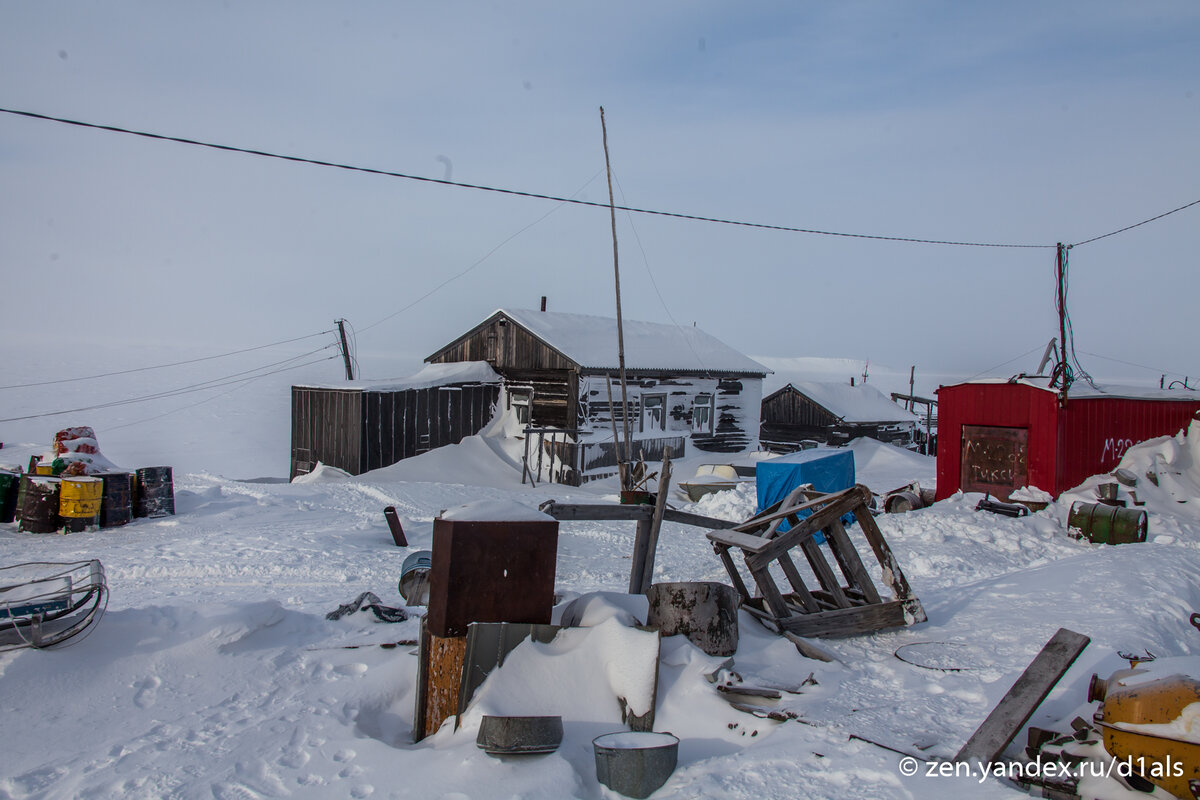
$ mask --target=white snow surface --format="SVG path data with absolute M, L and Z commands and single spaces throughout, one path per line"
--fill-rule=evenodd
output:
M 500 383 L 501 377 L 487 362 L 477 361 L 468 361 L 439 364 L 427 364 L 415 374 L 409 377 L 388 379 L 348 381 L 314 384 L 303 384 L 308 387 L 325 388 L 356 389 L 371 391 L 400 391 L 472 383 Z
M 625 364 L 627 369 L 663 369 L 732 372 L 766 375 L 769 369 L 694 326 L 690 327 L 622 319 Z M 516 309 L 499 309 L 494 313 L 502 313 L 581 366 L 587 368 L 617 370 L 618 364 L 613 343 L 617 341 L 616 319 L 600 316 Z
M 248 430 L 277 424 L 278 403 L 256 415 L 253 393 L 236 415 L 182 414 L 170 420 L 174 437 L 140 443 L 126 427 L 116 447 L 102 425 L 96 437 L 115 462 L 129 452 L 154 453 L 153 463 L 194 463 L 191 443 L 224 442 L 227 468 L 175 469 L 176 516 L 70 535 L 34 535 L 0 524 L 0 564 L 101 559 L 111 594 L 107 613 L 88 637 L 58 650 L 1 653 L 0 798 L 513 798 L 616 798 L 595 780 L 592 738 L 621 730 L 617 693 L 648 703 L 644 637 L 624 610 L 635 525 L 627 522 L 562 522 L 555 585 L 564 603 L 592 592 L 605 592 L 582 609 L 588 627 L 549 644 L 524 643 L 482 688 L 456 731 L 452 722 L 418 744 L 411 735 L 417 662 L 412 646 L 380 646 L 417 638 L 419 607 L 406 622 L 385 625 L 365 611 L 332 622 L 324 615 L 370 590 L 386 605 L 403 606 L 396 584 L 406 555 L 431 547 L 432 521 L 441 511 L 484 500 L 535 508 L 543 502 L 617 502 L 613 480 L 576 488 L 522 485 L 510 423 L 502 416 L 483 434 L 360 477 L 322 472 L 310 481 L 287 483 L 283 455 L 258 453 L 252 438 L 215 438 L 222 417 Z M 980 495 L 958 494 L 926 509 L 877 517 L 882 531 L 930 619 L 919 626 L 821 643 L 838 661 L 811 661 L 742 612 L 739 645 L 732 667 L 676 636 L 660 641 L 655 728 L 680 737 L 678 768 L 654 798 L 1026 798 L 1027 794 L 998 779 L 901 776 L 899 755 L 850 735 L 931 757 L 951 758 L 1060 626 L 1088 635 L 1093 641 L 1029 722 L 1059 731 L 1096 710 L 1086 702 L 1088 679 L 1127 667 L 1118 650 L 1181 658 L 1200 655 L 1200 635 L 1187 620 L 1200 604 L 1200 428 L 1130 448 L 1120 465 L 1139 477 L 1133 491 L 1149 513 L 1148 543 L 1101 547 L 1067 537 L 1064 524 L 1072 499 L 1094 500 L 1098 475 L 1038 513 L 1016 519 L 973 511 Z M 564 717 L 565 740 L 553 754 L 497 760 L 475 747 L 478 718 L 497 709 L 507 714 L 554 713 Z M 701 528 L 667 522 L 662 529 L 654 572 L 655 581 L 728 581 Z M 933 487 L 933 460 L 872 441 L 853 442 L 858 480 L 880 493 L 915 481 Z M 783 699 L 754 704 L 794 711 L 805 721 L 779 723 L 734 710 L 705 676 L 734 670 L 750 685 L 783 690 Z M 696 513 L 742 520 L 755 510 L 754 486 L 746 484 L 690 504 L 672 491 L 672 505 Z M 62 420 L 53 420 L 37 440 L 7 440 L 0 461 L 19 465 L 44 449 Z M 920 642 L 924 659 L 962 670 L 949 673 L 900 661 L 894 651 Z M 411 546 L 394 547 L 381 509 L 395 506 Z M 279 477 L 242 481 L 224 476 L 275 459 Z M 715 458 L 709 453 L 676 462 L 675 475 L 687 475 Z M 1121 797 L 1116 783 L 1090 781 L 1084 796 Z M 880 573 L 859 531 L 849 529 L 874 578 Z M 209 449 L 202 456 L 212 465 L 222 453 Z

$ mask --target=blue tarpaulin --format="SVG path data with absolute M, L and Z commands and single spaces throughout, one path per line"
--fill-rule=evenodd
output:
M 793 490 L 803 484 L 812 484 L 815 490 L 826 493 L 841 491 L 855 485 L 855 470 L 853 452 L 849 450 L 832 450 L 819 448 L 799 452 L 778 458 L 759 462 L 756 466 L 758 512 L 782 500 Z M 789 527 L 785 521 L 780 527 L 781 532 Z

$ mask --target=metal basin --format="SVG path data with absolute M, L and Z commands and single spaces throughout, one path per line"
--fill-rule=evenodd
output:
M 679 739 L 669 732 L 637 732 L 623 731 L 601 735 L 593 740 L 598 781 L 605 786 L 625 796 L 633 798 L 646 798 L 664 784 L 672 774 L 677 764 Z
M 495 716 L 485 715 L 482 719 L 476 742 L 477 747 L 494 756 L 543 754 L 555 751 L 561 743 L 563 736 L 562 716 Z

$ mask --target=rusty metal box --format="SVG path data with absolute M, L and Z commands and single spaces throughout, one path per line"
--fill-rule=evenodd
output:
M 434 523 L 427 626 L 430 633 L 440 637 L 464 636 L 471 622 L 509 622 L 549 624 L 553 603 L 557 548 L 558 522 L 554 520 L 506 521 L 473 521 L 436 519 Z

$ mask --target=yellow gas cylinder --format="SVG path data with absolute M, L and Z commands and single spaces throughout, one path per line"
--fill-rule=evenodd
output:
M 1093 719 L 1102 731 L 1106 751 L 1120 762 L 1127 762 L 1134 773 L 1180 798 L 1193 798 L 1188 782 L 1200 780 L 1200 680 L 1179 673 L 1155 679 L 1141 668 L 1115 672 L 1106 682 L 1093 675 L 1088 700 L 1101 700 L 1101 706 Z

